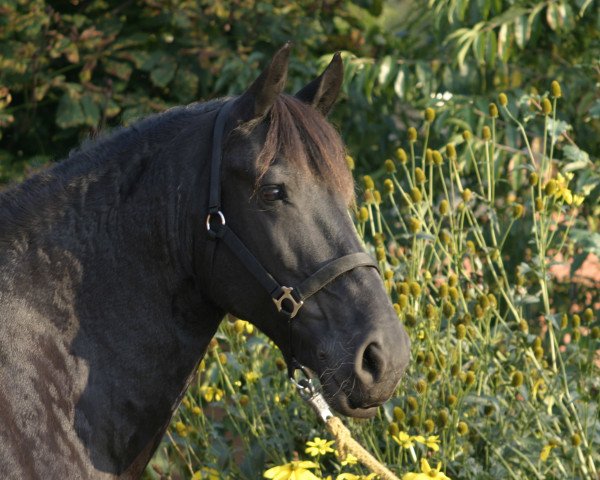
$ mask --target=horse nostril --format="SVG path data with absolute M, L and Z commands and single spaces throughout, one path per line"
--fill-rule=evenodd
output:
M 357 370 L 357 374 L 363 383 L 368 384 L 377 383 L 381 378 L 384 371 L 384 360 L 381 353 L 379 345 L 374 342 L 372 342 L 367 345 L 362 354 L 362 361 L 360 362 L 360 366 Z

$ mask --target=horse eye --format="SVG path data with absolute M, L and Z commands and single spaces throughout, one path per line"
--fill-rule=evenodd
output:
M 263 201 L 268 202 L 274 202 L 279 200 L 283 200 L 285 197 L 285 193 L 284 189 L 282 185 L 269 185 L 263 186 L 260 190 L 260 194 Z

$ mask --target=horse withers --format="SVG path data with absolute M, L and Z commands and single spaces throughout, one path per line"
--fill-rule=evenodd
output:
M 326 400 L 337 412 L 354 417 L 369 417 L 392 395 L 408 362 L 409 341 L 391 305 L 375 266 L 363 251 L 347 210 L 355 192 L 339 135 L 325 119 L 340 90 L 343 71 L 341 58 L 336 54 L 325 72 L 293 96 L 283 94 L 290 47 L 285 45 L 244 95 L 172 109 L 82 147 L 61 163 L 0 194 L 0 479 L 138 479 L 157 446 L 225 312 L 253 322 L 278 345 L 292 370 L 300 364 L 319 378 Z

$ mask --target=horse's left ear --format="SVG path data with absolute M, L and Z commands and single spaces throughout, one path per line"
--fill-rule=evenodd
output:
M 328 66 L 323 73 L 296 93 L 295 97 L 304 102 L 313 106 L 325 116 L 329 113 L 338 96 L 342 85 L 344 72 L 342 59 L 340 53 L 337 52 Z

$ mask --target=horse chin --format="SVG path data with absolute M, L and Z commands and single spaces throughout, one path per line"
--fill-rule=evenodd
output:
M 351 405 L 347 396 L 343 392 L 338 392 L 336 395 L 330 398 L 326 397 L 327 402 L 332 409 L 341 414 L 348 417 L 369 419 L 375 416 L 379 407 L 380 406 L 359 407 L 355 407 Z

